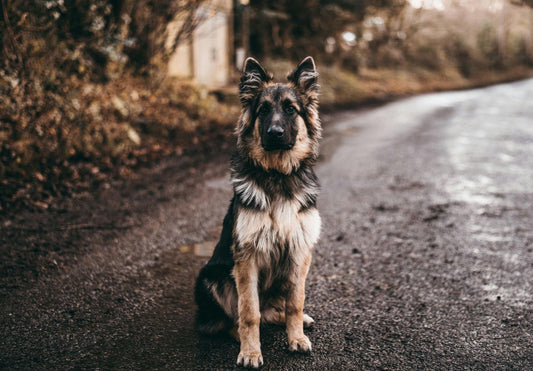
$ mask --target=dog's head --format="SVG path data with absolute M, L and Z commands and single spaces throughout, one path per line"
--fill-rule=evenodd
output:
M 237 127 L 238 143 L 241 154 L 245 155 L 258 165 L 267 170 L 276 170 L 283 173 L 288 174 L 297 169 L 304 160 L 314 161 L 318 154 L 318 141 L 320 137 L 321 128 L 318 116 L 318 86 L 317 82 L 318 74 L 312 57 L 306 57 L 287 78 L 288 83 L 273 83 L 272 78 L 254 58 L 248 58 L 245 63 L 240 85 L 240 97 L 243 108 L 241 117 Z

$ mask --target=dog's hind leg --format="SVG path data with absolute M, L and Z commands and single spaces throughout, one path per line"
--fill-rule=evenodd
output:
M 311 328 L 314 326 L 315 322 L 315 320 L 310 316 L 304 313 L 303 316 L 303 322 L 304 328 Z
M 265 324 L 266 323 L 278 325 L 285 325 L 286 321 L 285 312 L 285 297 L 277 295 L 268 297 L 262 306 L 261 311 L 261 323 Z
M 234 322 L 232 318 L 230 318 L 213 296 L 210 289 L 206 287 L 197 287 L 196 292 L 196 297 L 198 305 L 198 309 L 195 324 L 198 331 L 205 334 L 213 334 L 227 331 L 234 326 Z
M 278 325 L 284 325 L 286 324 L 286 320 L 284 311 L 281 311 L 274 307 L 269 307 L 261 311 L 261 323 L 266 323 Z
M 278 298 L 280 299 L 266 305 L 261 311 L 261 323 L 265 324 L 265 323 L 283 326 L 286 324 L 285 307 L 285 298 Z M 314 319 L 310 316 L 304 313 L 303 316 L 303 322 L 304 328 L 312 328 L 315 322 Z
M 229 277 L 230 268 L 224 266 L 214 265 L 206 265 L 201 271 L 197 280 L 195 288 L 195 300 L 198 306 L 196 321 L 196 327 L 199 332 L 206 334 L 212 334 L 229 331 L 235 324 L 237 300 L 236 291 L 234 285 Z

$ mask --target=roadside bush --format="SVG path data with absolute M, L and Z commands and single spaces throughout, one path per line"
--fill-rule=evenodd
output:
M 497 35 L 493 25 L 490 23 L 485 23 L 480 30 L 477 35 L 477 46 L 487 64 L 491 68 L 503 68 L 503 63 L 502 54 L 499 48 Z
M 382 46 L 379 48 L 375 57 L 379 61 L 377 64 L 384 67 L 394 68 L 395 67 L 404 66 L 406 63 L 406 59 L 404 54 L 401 48 L 387 44 Z
M 467 44 L 467 43 L 461 35 L 453 34 L 450 39 L 446 45 L 446 53 L 449 57 L 452 62 L 457 68 L 461 74 L 463 76 L 467 78 L 472 76 L 477 67 L 478 70 L 481 66 L 475 62 L 475 53 L 472 47 Z
M 356 53 L 351 52 L 353 53 L 347 53 L 343 55 L 340 59 L 340 63 L 341 67 L 345 69 L 354 73 L 358 72 L 360 68 L 360 63 L 359 59 L 356 54 Z
M 512 57 L 511 65 L 524 65 L 533 64 L 533 59 L 530 59 L 528 55 L 528 50 L 527 41 L 525 37 L 521 35 L 516 35 L 518 36 L 513 37 L 510 44 L 510 54 Z
M 0 74 L 0 184 L 3 188 L 0 206 L 18 202 L 29 202 L 33 198 L 44 199 L 81 187 L 88 187 L 90 183 L 103 181 L 109 176 L 168 154 L 203 148 L 200 144 L 207 142 L 211 135 L 222 135 L 231 136 L 233 124 L 239 110 L 235 107 L 221 104 L 213 97 L 201 91 L 193 83 L 170 79 L 163 81 L 158 89 L 153 89 L 152 82 L 141 78 L 124 75 L 122 79 L 102 84 L 85 82 L 74 76 L 59 85 L 50 82 L 44 83 L 38 80 L 25 84 L 6 74 Z
M 406 50 L 406 58 L 412 65 L 417 66 L 431 70 L 438 70 L 444 67 L 446 63 L 446 58 L 438 40 L 428 39 L 422 39 L 421 38 L 412 41 Z

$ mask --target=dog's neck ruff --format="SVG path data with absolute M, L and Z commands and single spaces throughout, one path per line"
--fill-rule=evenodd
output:
M 315 206 L 320 187 L 316 176 L 311 166 L 304 163 L 295 171 L 288 175 L 272 170 L 268 171 L 260 167 L 255 166 L 249 162 L 243 161 L 238 155 L 232 160 L 231 179 L 234 192 L 240 203 L 243 207 L 266 211 L 270 206 L 274 200 L 286 200 L 292 202 L 297 202 L 301 211 Z
M 289 176 L 294 173 L 299 171 L 300 167 L 305 166 L 304 163 L 311 165 L 315 160 L 312 143 L 310 138 L 306 137 L 302 139 L 298 139 L 293 148 L 289 150 L 283 150 L 267 151 L 260 145 L 255 144 L 252 138 L 248 138 L 239 144 L 241 147 L 240 156 L 247 159 L 247 161 L 251 162 L 251 166 L 256 167 L 268 172 L 277 172 Z

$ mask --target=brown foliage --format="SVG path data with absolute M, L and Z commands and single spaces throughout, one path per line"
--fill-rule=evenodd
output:
M 145 79 L 125 76 L 121 80 L 105 83 L 87 83 L 73 77 L 54 89 L 47 90 L 39 83 L 22 85 L 5 77 L 0 82 L 3 91 L 0 106 L 0 180 L 3 191 L 0 200 L 0 208 L 15 204 L 33 205 L 37 200 L 48 202 L 55 196 L 95 185 L 107 180 L 110 176 L 125 175 L 133 168 L 169 154 L 201 149 L 200 143 L 205 143 L 221 134 L 229 139 L 237 112 L 235 108 L 218 103 L 216 99 L 204 93 L 191 84 L 183 81 L 165 80 L 158 89 L 154 89 Z

